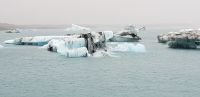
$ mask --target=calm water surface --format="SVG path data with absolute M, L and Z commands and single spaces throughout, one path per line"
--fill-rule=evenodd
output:
M 0 50 L 0 97 L 200 97 L 200 50 L 183 50 L 169 49 L 166 45 L 158 44 L 156 40 L 156 36 L 161 33 L 165 33 L 171 31 L 176 31 L 184 27 L 148 27 L 147 31 L 139 34 L 144 39 L 140 42 L 146 46 L 147 53 L 117 53 L 119 57 L 115 58 L 111 57 L 95 58 L 90 57 L 88 58 L 66 58 L 55 53 L 52 53 L 34 46 L 22 46 L 6 45 L 2 43 L 5 40 L 25 36 L 48 35 L 63 35 L 66 33 L 61 29 L 39 29 L 34 32 L 27 31 L 17 34 L 0 33 L 0 44 L 6 47 Z M 97 27 L 93 26 L 91 27 L 97 31 L 106 30 L 112 30 L 117 31 L 124 27 L 122 26 Z

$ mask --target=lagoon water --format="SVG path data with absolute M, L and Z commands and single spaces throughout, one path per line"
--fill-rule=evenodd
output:
M 147 27 L 147 31 L 138 34 L 144 39 L 140 43 L 146 46 L 146 53 L 136 53 L 132 52 L 120 53 L 121 52 L 115 53 L 120 57 L 109 57 L 95 58 L 91 57 L 87 58 L 66 58 L 55 53 L 52 53 L 34 46 L 24 46 L 8 45 L 1 43 L 5 40 L 25 36 L 48 35 L 65 35 L 64 29 L 37 29 L 33 31 L 24 31 L 21 33 L 15 33 L 11 34 L 0 32 L 0 44 L 5 47 L 0 49 L 0 97 L 200 97 L 200 51 L 198 50 L 170 49 L 165 45 L 157 43 L 156 36 L 161 33 L 165 33 L 171 31 L 176 31 L 186 27 L 179 27 L 165 26 L 163 27 Z M 97 31 L 106 30 L 111 30 L 116 31 L 122 29 L 124 26 L 91 26 L 91 28 Z

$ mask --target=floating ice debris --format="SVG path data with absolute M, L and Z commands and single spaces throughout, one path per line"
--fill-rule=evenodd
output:
M 58 49 L 58 48 L 63 46 L 63 47 L 71 49 L 76 48 L 85 47 L 86 46 L 85 41 L 85 39 L 83 38 L 66 38 L 64 39 L 54 39 L 50 41 L 49 42 L 46 46 L 48 47 L 52 47 L 56 49 Z
M 66 48 L 60 49 L 60 47 L 57 51 L 57 53 L 61 54 L 62 55 L 70 58 L 81 57 L 88 57 L 88 51 L 86 47 L 82 47 L 78 48 L 70 49 Z
M 43 36 L 27 37 L 17 38 L 13 40 L 8 40 L 3 43 L 21 45 L 29 45 L 44 46 L 40 48 L 45 48 L 49 51 L 56 52 L 64 56 L 69 57 L 85 57 L 92 56 L 96 57 L 107 56 L 111 56 L 113 55 L 109 52 L 112 51 L 119 51 L 126 52 L 124 51 L 141 52 L 145 52 L 145 48 L 144 46 L 139 44 L 119 43 L 108 43 L 108 45 L 106 45 L 107 41 L 108 41 L 114 37 L 114 33 L 111 31 L 105 31 L 101 32 L 91 32 L 83 33 L 69 34 L 66 36 Z M 72 25 L 75 27 L 73 28 L 77 28 L 86 29 L 84 28 L 76 25 Z M 126 37 L 128 36 L 123 36 Z
M 86 27 L 83 27 L 78 25 L 72 24 L 72 27 L 70 28 L 65 29 L 65 31 L 72 33 L 83 33 L 91 31 L 91 29 Z
M 111 43 L 107 43 L 108 50 L 112 51 L 127 52 L 146 52 L 146 49 L 144 45 L 138 43 L 134 44 L 136 43 L 128 43 L 114 42 L 109 42 Z
M 112 31 L 103 31 L 103 33 L 105 36 L 106 40 L 108 40 L 112 38 L 113 38 L 114 34 L 114 32 Z
M 177 48 L 192 49 L 196 49 L 199 44 L 200 46 L 200 30 L 188 29 L 184 29 L 182 30 L 178 31 L 180 32 L 170 32 L 166 34 L 158 35 L 157 38 L 159 43 L 168 43 L 168 46 L 171 48 Z
M 9 30 L 5 32 L 7 33 L 20 33 L 20 29 L 12 29 L 14 30 Z
M 116 57 L 112 55 L 112 52 L 103 50 L 99 50 L 92 54 L 92 57 L 102 57 L 107 56 L 114 57 Z
M 2 43 L 9 44 L 14 44 L 15 42 L 15 40 L 7 40 Z
M 136 34 L 140 31 L 145 30 L 145 27 L 143 27 L 139 29 L 136 28 L 132 25 L 130 25 L 126 27 L 125 26 L 124 30 L 117 33 L 113 36 L 114 37 L 109 40 L 112 42 L 137 42 L 142 39 Z
M 72 37 L 79 37 L 75 35 L 76 36 L 42 36 L 28 37 L 17 38 L 13 40 L 8 40 L 4 41 L 4 43 L 9 44 L 24 45 L 33 45 L 42 46 L 47 44 L 50 40 L 55 39 L 62 39 Z
M 88 55 L 88 51 L 86 47 L 85 48 L 86 43 L 85 45 L 85 39 L 83 38 L 68 38 L 64 39 L 54 39 L 50 41 L 49 42 L 46 46 L 49 51 L 57 52 L 58 53 L 67 57 L 87 57 Z

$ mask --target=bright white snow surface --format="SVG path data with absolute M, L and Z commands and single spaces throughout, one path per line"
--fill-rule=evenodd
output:
M 69 28 L 65 29 L 66 32 L 75 33 L 81 33 L 90 32 L 92 30 L 90 28 L 84 27 L 78 25 L 72 24 L 73 25 Z
M 126 43 L 118 42 L 108 42 L 107 44 L 108 50 L 112 51 L 123 52 L 146 52 L 146 49 L 144 45 L 137 43 L 132 43 L 124 42 Z

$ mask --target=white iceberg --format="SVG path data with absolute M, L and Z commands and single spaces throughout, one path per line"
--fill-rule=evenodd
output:
M 47 44 L 50 40 L 55 39 L 63 39 L 67 38 L 80 37 L 78 35 L 75 35 L 71 36 L 42 36 L 28 37 L 17 38 L 13 40 L 7 40 L 3 42 L 7 44 L 11 44 L 26 45 L 33 45 L 42 46 Z
M 75 49 L 61 48 L 60 47 L 57 49 L 57 53 L 61 54 L 62 55 L 70 58 L 83 57 L 88 57 L 88 51 L 86 47 L 74 48 Z
M 18 29 L 14 29 L 6 31 L 6 33 L 20 33 L 21 30 L 17 28 Z
M 62 47 L 69 48 L 70 49 L 84 47 L 86 46 L 85 41 L 85 39 L 83 38 L 66 38 L 64 39 L 54 39 L 50 41 L 49 42 L 47 45 L 48 46 L 57 48 Z
M 75 33 L 81 33 L 90 32 L 92 30 L 90 28 L 84 27 L 78 25 L 72 24 L 71 28 L 69 28 L 65 29 L 66 32 Z
M 106 40 L 108 40 L 112 38 L 113 38 L 114 34 L 114 32 L 112 31 L 103 31 L 103 33 L 105 36 Z
M 47 45 L 44 46 L 50 51 L 56 52 L 64 56 L 69 57 L 87 57 L 88 55 L 88 51 L 86 47 L 85 48 L 86 43 L 85 45 L 85 39 L 83 38 L 68 38 L 64 39 L 54 39 L 50 41 L 49 42 Z
M 6 44 L 14 44 L 15 42 L 15 40 L 7 40 L 2 43 Z
M 107 46 L 108 50 L 112 51 L 123 52 L 146 52 L 146 49 L 144 45 L 138 43 L 134 44 L 136 43 L 123 43 L 119 42 L 121 43 L 117 42 L 109 42 L 111 43 L 107 43 Z
M 124 30 L 120 31 L 119 32 L 114 34 L 114 35 L 110 40 L 110 42 L 137 42 L 142 39 L 137 35 L 137 33 L 146 29 L 147 28 L 143 27 L 139 29 L 138 30 L 135 26 L 131 25 L 130 25 L 126 27 L 125 26 Z

